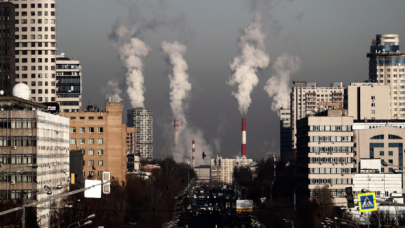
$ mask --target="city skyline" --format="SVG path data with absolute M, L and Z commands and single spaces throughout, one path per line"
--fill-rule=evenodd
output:
M 189 67 L 190 80 L 192 87 L 190 98 L 186 101 L 189 126 L 202 130 L 205 140 L 213 149 L 212 157 L 218 155 L 231 158 L 240 154 L 239 122 L 241 117 L 236 100 L 230 93 L 236 89 L 226 84 L 232 73 L 229 69 L 229 64 L 238 53 L 237 40 L 240 35 L 239 30 L 245 28 L 252 20 L 254 13 L 250 10 L 248 1 L 212 3 L 208 2 L 198 3 L 162 2 L 145 3 L 138 2 L 137 9 L 141 9 L 142 15 L 150 20 L 157 15 L 183 19 L 192 31 L 186 38 L 175 29 L 164 27 L 144 32 L 141 38 L 151 49 L 148 57 L 144 58 L 145 94 L 145 107 L 154 109 L 154 157 L 160 157 L 167 141 L 171 141 L 172 135 L 164 135 L 164 127 L 173 121 L 170 105 L 168 72 L 172 69 L 165 63 L 160 46 L 161 42 L 166 40 L 172 42 L 176 40 L 187 47 L 187 53 L 183 56 Z M 393 5 L 399 6 L 389 10 L 382 7 L 384 3 L 364 1 L 348 4 L 315 2 L 282 1 L 273 3 L 265 18 L 264 28 L 266 52 L 270 57 L 270 66 L 258 73 L 259 82 L 251 94 L 252 102 L 247 115 L 247 155 L 255 159 L 263 157 L 270 152 L 279 151 L 279 135 L 272 129 L 280 123 L 277 114 L 271 110 L 271 100 L 263 89 L 266 82 L 273 74 L 272 65 L 278 57 L 285 53 L 299 57 L 302 61 L 300 70 L 291 76 L 290 81 L 295 80 L 316 81 L 320 86 L 327 86 L 333 81 L 342 81 L 346 85 L 357 80 L 362 81 L 368 79 L 368 60 L 366 56 L 375 34 L 394 33 L 402 37 L 404 30 L 397 24 L 388 22 L 401 16 L 399 9 L 404 3 L 392 0 Z M 122 62 L 118 61 L 118 53 L 111 47 L 112 43 L 108 37 L 116 20 L 127 18 L 132 1 L 91 1 L 81 2 L 73 0 L 58 3 L 58 54 L 64 52 L 81 60 L 83 67 L 83 107 L 88 103 L 102 106 L 104 99 L 101 88 L 106 86 L 108 81 L 115 78 L 122 83 L 125 73 Z M 131 108 L 128 97 L 124 95 L 124 110 Z M 196 139 L 197 159 L 200 148 Z M 90 8 L 97 4 L 97 11 Z M 215 145 L 221 145 L 218 150 Z M 77 4 L 81 5 L 79 10 Z

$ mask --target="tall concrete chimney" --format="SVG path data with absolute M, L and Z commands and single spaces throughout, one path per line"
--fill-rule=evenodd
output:
M 195 166 L 195 142 L 196 141 L 192 140 L 192 161 L 193 169 Z
M 246 118 L 242 118 L 242 156 L 245 157 L 246 157 Z
M 173 148 L 176 148 L 178 143 L 179 133 L 179 120 L 174 120 L 173 123 Z

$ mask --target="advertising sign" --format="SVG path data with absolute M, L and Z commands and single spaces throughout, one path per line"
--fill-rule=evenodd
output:
M 236 211 L 239 212 L 253 212 L 253 200 L 236 200 Z

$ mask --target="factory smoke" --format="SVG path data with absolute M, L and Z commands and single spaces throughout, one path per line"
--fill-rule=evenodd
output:
M 269 97 L 273 98 L 271 109 L 276 112 L 281 108 L 290 108 L 290 96 L 289 98 L 290 89 L 289 84 L 290 80 L 290 76 L 298 71 L 301 65 L 301 61 L 299 57 L 289 55 L 284 53 L 280 56 L 276 60 L 272 67 L 275 73 L 267 82 L 264 88 L 264 90 L 268 93 Z
M 239 39 L 238 44 L 240 56 L 235 57 L 229 65 L 229 67 L 233 73 L 227 84 L 231 86 L 238 86 L 237 92 L 232 92 L 232 95 L 237 99 L 239 106 L 239 110 L 242 115 L 246 115 L 249 107 L 252 101 L 250 95 L 254 88 L 258 83 L 257 71 L 260 69 L 264 69 L 268 67 L 270 60 L 269 55 L 265 53 L 265 46 L 264 44 L 265 36 L 262 32 L 262 17 L 260 13 L 256 13 L 254 18 L 250 25 L 243 29 L 242 34 Z
M 114 81 L 109 81 L 107 84 L 107 86 L 102 88 L 102 92 L 105 94 L 105 98 L 107 99 L 111 98 L 113 102 L 114 101 L 121 101 L 121 96 L 122 91 L 119 87 L 118 82 Z
M 160 47 L 167 57 L 166 62 L 172 66 L 172 73 L 168 75 L 170 82 L 170 97 L 171 103 L 170 103 L 173 115 L 175 119 L 180 121 L 181 124 L 180 129 L 181 133 L 181 129 L 187 126 L 187 122 L 184 111 L 185 107 L 184 101 L 188 96 L 188 94 L 191 90 L 192 86 L 189 80 L 189 75 L 187 74 L 188 66 L 186 62 L 183 57 L 187 49 L 186 46 L 181 44 L 176 41 L 174 43 L 170 43 L 163 41 Z

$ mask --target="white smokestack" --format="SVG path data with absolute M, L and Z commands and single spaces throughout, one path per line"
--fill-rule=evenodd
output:
M 250 95 L 253 89 L 258 83 L 258 78 L 256 74 L 258 69 L 263 69 L 268 67 L 271 58 L 265 52 L 265 47 L 264 43 L 265 37 L 261 32 L 262 24 L 262 18 L 260 13 L 256 13 L 254 19 L 249 26 L 244 29 L 242 35 L 239 39 L 238 45 L 240 49 L 241 55 L 233 59 L 229 66 L 233 73 L 227 84 L 231 86 L 238 85 L 238 91 L 231 94 L 238 100 L 239 105 L 239 109 L 242 115 L 246 114 L 251 103 Z
M 188 66 L 186 62 L 183 57 L 187 49 L 185 45 L 179 44 L 176 40 L 174 43 L 170 43 L 163 41 L 161 45 L 161 48 L 167 56 L 170 63 L 173 68 L 173 73 L 168 75 L 170 82 L 170 86 L 171 90 L 170 95 L 171 103 L 170 103 L 174 117 L 174 118 L 182 123 L 182 128 L 187 125 L 187 121 L 184 112 L 184 107 L 183 100 L 187 98 L 190 91 L 192 87 L 188 80 L 189 76 L 186 71 L 188 70 Z
M 264 90 L 268 93 L 269 97 L 273 97 L 273 101 L 271 107 L 273 111 L 277 111 L 281 108 L 290 108 L 290 96 L 289 98 L 290 89 L 289 85 L 290 79 L 290 75 L 295 73 L 299 70 L 301 63 L 300 57 L 291 56 L 285 53 L 278 57 L 273 66 L 273 70 L 276 72 L 267 82 L 264 88 Z

